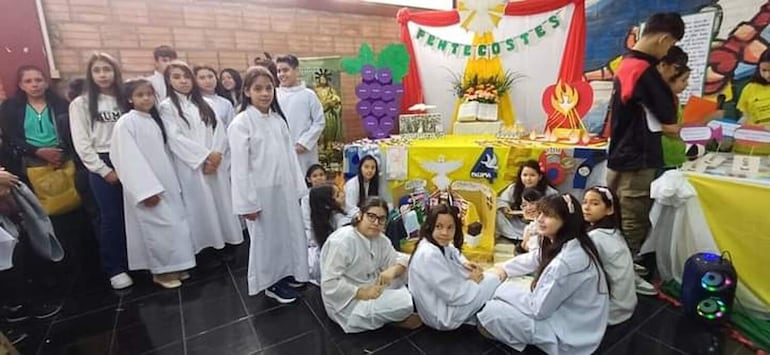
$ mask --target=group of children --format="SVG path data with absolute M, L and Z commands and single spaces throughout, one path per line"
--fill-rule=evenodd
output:
M 300 83 L 297 57 L 287 56 L 249 68 L 242 77 L 237 70 L 191 67 L 177 59 L 172 47 L 162 46 L 155 50 L 156 71 L 150 78 L 123 81 L 119 64 L 107 54 L 94 54 L 87 63 L 84 91 L 69 106 L 72 146 L 88 172 L 89 185 L 98 206 L 100 225 L 98 232 L 103 266 L 115 290 L 132 286 L 128 270 L 150 270 L 155 283 L 168 288 L 179 287 L 196 265 L 196 254 L 207 253 L 227 260 L 226 246 L 242 243 L 244 226 L 251 240 L 248 273 L 249 295 L 261 292 L 283 304 L 293 302 L 301 295 L 296 289 L 308 281 L 320 286 L 327 315 L 349 333 L 371 330 L 392 322 L 410 329 L 425 324 L 438 330 L 453 330 L 464 324 L 475 324 L 481 333 L 518 350 L 532 344 L 549 353 L 587 354 L 597 350 L 606 327 L 623 323 L 633 315 L 639 290 L 654 288 L 641 283 L 634 260 L 639 247 L 625 239 L 626 228 L 637 237 L 644 228 L 627 216 L 643 215 L 632 192 L 650 189 L 638 183 L 665 165 L 655 157 L 662 151 L 666 167 L 682 164 L 681 140 L 660 141 L 661 131 L 673 137 L 676 116 L 660 100 L 660 93 L 631 89 L 667 82 L 665 96 L 685 89 L 689 73 L 686 54 L 672 44 L 682 37 L 681 18 L 661 13 L 650 18 L 641 44 L 619 71 L 618 84 L 631 80 L 632 87 L 617 92 L 612 115 L 624 113 L 644 119 L 637 122 L 613 117 L 608 180 L 613 188 L 598 186 L 587 189 L 582 201 L 551 187 L 537 160 L 522 163 L 514 182 L 501 193 L 497 206 L 496 235 L 517 241 L 517 256 L 487 270 L 463 257 L 464 227 L 456 208 L 442 203 L 432 207 L 420 229 L 416 249 L 411 256 L 399 253 L 384 232 L 392 209 L 381 184 L 378 157 L 362 157 L 357 175 L 340 187 L 327 182 L 326 172 L 318 163 L 317 143 L 324 126 L 323 110 L 315 94 Z M 739 104 L 751 123 L 765 123 L 762 96 L 770 75 L 770 53 L 762 56 L 754 86 L 745 89 Z M 39 145 L 35 154 L 52 164 L 62 162 L 57 149 Z M 651 104 L 649 111 L 634 110 L 633 105 Z M 666 124 L 654 120 L 648 113 L 660 113 Z M 636 208 L 620 214 L 622 205 Z M 744 98 L 751 93 L 759 98 Z
M 384 232 L 390 210 L 386 199 L 368 195 L 351 207 L 347 201 L 349 191 L 313 177 L 322 169 L 316 166 L 307 172 L 306 180 L 311 188 L 302 205 L 309 245 L 308 256 L 312 278 L 319 283 L 327 315 L 349 333 L 376 329 L 390 323 L 412 329 L 424 324 L 438 330 L 453 330 L 464 324 L 478 325 L 481 333 L 519 350 L 530 344 L 552 353 L 589 354 L 597 349 L 607 326 L 622 323 L 632 316 L 637 302 L 634 279 L 634 263 L 621 231 L 618 197 L 606 187 L 598 186 L 587 189 L 582 203 L 572 195 L 555 192 L 542 194 L 534 186 L 516 194 L 525 202 L 515 214 L 525 214 L 533 221 L 526 228 L 527 248 L 509 261 L 487 270 L 465 258 L 461 252 L 464 241 L 463 226 L 457 208 L 442 203 L 431 208 L 420 230 L 416 249 L 411 256 L 397 252 Z M 522 283 L 508 280 L 534 274 L 534 280 L 521 287 Z
M 252 241 L 249 272 L 249 294 L 255 294 L 266 289 L 269 296 L 284 301 L 295 295 L 292 286 L 308 280 L 306 240 L 299 203 L 308 190 L 301 173 L 318 160 L 317 142 L 324 126 L 323 110 L 316 96 L 299 78 L 299 59 L 289 55 L 249 68 L 243 77 L 235 70 L 226 69 L 219 72 L 208 66 L 191 67 L 180 60 L 170 46 L 160 46 L 154 52 L 156 71 L 151 77 L 124 81 L 117 61 L 105 53 L 94 54 L 88 61 L 80 93 L 74 95 L 69 107 L 58 104 L 55 118 L 63 117 L 67 126 L 38 113 L 38 121 L 55 126 L 46 132 L 27 124 L 19 135 L 25 140 L 38 144 L 29 151 L 51 164 L 61 164 L 63 159 L 60 141 L 71 138 L 73 152 L 87 171 L 87 189 L 97 205 L 98 237 L 102 265 L 114 289 L 124 289 L 134 284 L 128 270 L 150 270 L 155 283 L 166 288 L 179 287 L 200 260 L 213 258 L 216 263 L 233 258 L 227 246 L 243 243 L 243 229 L 247 229 Z M 48 113 L 47 96 L 54 96 L 41 69 L 20 68 L 19 83 L 24 100 L 33 110 Z M 50 148 L 34 139 L 51 140 L 47 132 L 55 139 Z M 43 97 L 40 110 L 32 106 L 38 96 Z M 21 85 L 38 78 L 38 84 Z

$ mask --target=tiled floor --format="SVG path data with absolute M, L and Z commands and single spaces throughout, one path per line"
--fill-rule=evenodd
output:
M 235 262 L 215 271 L 204 274 L 193 273 L 193 278 L 178 290 L 162 290 L 152 285 L 147 274 L 135 275 L 136 285 L 126 292 L 116 293 L 108 289 L 106 280 L 88 273 L 78 274 L 70 295 L 63 301 L 64 310 L 53 322 L 25 324 L 25 329 L 31 336 L 18 347 L 22 354 L 190 354 L 218 355 L 223 354 L 379 354 L 505 354 L 516 353 L 500 344 L 483 338 L 471 326 L 452 332 L 439 332 L 426 328 L 410 331 L 389 327 L 363 334 L 347 335 L 325 315 L 318 288 L 310 285 L 304 292 L 304 298 L 294 304 L 281 305 L 262 295 L 250 297 L 246 294 L 246 246 L 238 248 L 239 257 Z M 722 336 L 715 337 L 686 321 L 677 310 L 653 298 L 643 297 L 633 318 L 623 326 L 608 330 L 601 348 L 603 354 L 752 354 L 749 350 Z M 538 353 L 529 349 L 525 353 Z

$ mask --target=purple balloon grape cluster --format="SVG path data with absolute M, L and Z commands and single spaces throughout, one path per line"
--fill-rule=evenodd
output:
M 371 138 L 379 139 L 388 137 L 395 127 L 395 123 L 400 111 L 400 100 L 403 94 L 403 86 L 400 84 L 394 84 L 391 70 L 387 68 L 376 69 L 373 65 L 364 65 L 361 70 L 362 83 L 357 86 L 356 90 L 356 94 L 359 99 L 356 109 L 358 114 L 362 118 L 364 127 Z

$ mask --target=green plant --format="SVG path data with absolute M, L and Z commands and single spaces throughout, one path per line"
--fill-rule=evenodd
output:
M 458 98 L 462 98 L 466 102 L 476 101 L 483 103 L 497 103 L 502 95 L 509 91 L 513 83 L 524 76 L 507 70 L 504 75 L 497 75 L 489 77 L 481 77 L 474 75 L 467 78 L 457 74 L 454 75 L 453 84 L 453 91 Z

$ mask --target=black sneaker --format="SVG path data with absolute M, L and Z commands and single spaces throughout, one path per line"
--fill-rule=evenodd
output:
M 16 305 L 14 306 L 3 306 L 0 310 L 2 314 L 2 318 L 8 323 L 16 323 L 24 321 L 30 318 L 27 308 L 22 305 Z
M 306 286 L 306 284 L 298 281 L 292 276 L 289 276 L 285 278 L 280 281 L 286 285 L 287 286 L 296 289 L 300 289 Z
M 274 299 L 280 303 L 285 304 L 295 302 L 297 298 L 296 291 L 286 287 L 278 283 L 265 290 L 265 295 L 269 297 Z
M 32 308 L 30 312 L 35 319 L 42 320 L 48 319 L 53 317 L 57 315 L 62 309 L 61 305 L 44 304 L 39 306 Z

